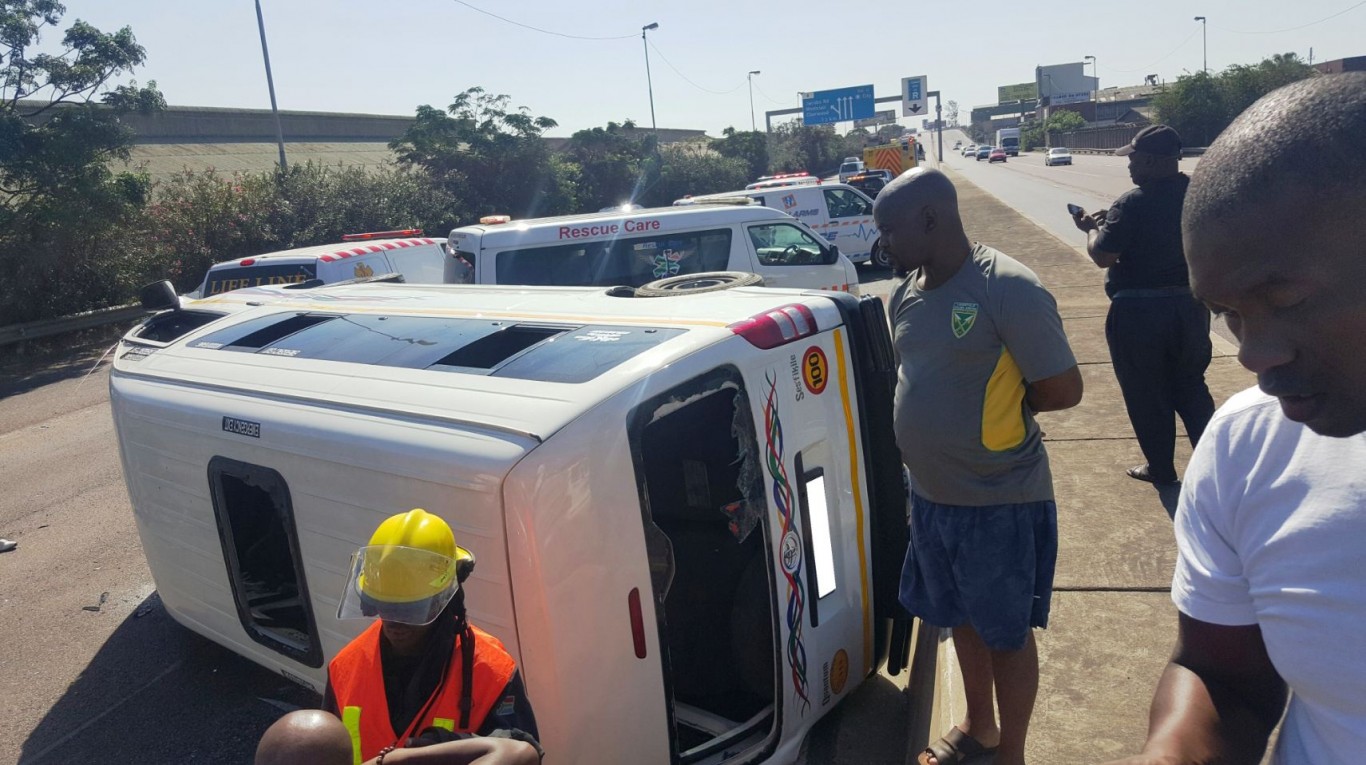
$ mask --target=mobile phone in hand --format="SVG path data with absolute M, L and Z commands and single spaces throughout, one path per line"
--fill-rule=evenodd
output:
M 1068 212 L 1074 217 L 1081 216 L 1084 212 L 1084 208 L 1076 204 L 1068 203 L 1067 208 Z

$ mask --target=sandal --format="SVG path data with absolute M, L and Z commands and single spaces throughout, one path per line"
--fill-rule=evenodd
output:
M 1137 480 L 1147 482 L 1156 485 L 1175 485 L 1180 482 L 1175 478 L 1168 480 L 1160 480 L 1154 477 L 1150 472 L 1150 466 L 1146 464 L 1145 464 L 1126 469 L 1126 474 L 1130 477 Z
M 927 765 L 926 755 L 933 756 L 940 765 L 957 765 L 977 757 L 995 752 L 996 747 L 986 747 L 977 740 L 955 726 L 945 735 L 922 751 L 916 760 L 919 765 Z

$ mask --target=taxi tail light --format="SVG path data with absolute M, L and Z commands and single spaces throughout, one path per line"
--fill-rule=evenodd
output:
M 647 652 L 646 636 L 639 588 L 633 588 L 628 595 L 628 607 L 633 639 L 634 651 L 637 658 L 642 659 L 646 658 Z
M 762 349 L 770 349 L 817 334 L 818 328 L 813 312 L 807 306 L 795 303 L 786 305 L 732 324 L 728 327 L 733 333 L 742 337 L 755 347 Z
M 423 230 L 414 228 L 409 229 L 349 234 L 343 235 L 342 240 L 344 242 L 360 241 L 386 238 L 419 237 L 423 235 Z

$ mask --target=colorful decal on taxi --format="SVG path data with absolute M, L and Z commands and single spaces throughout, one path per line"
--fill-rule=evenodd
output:
M 829 371 L 827 359 L 822 349 L 816 346 L 812 346 L 805 353 L 802 366 L 803 381 L 807 389 L 814 395 L 820 395 L 824 390 L 827 384 Z
M 782 427 L 778 407 L 778 375 L 770 369 L 765 375 L 769 388 L 764 408 L 767 471 L 772 480 L 773 500 L 779 516 L 780 564 L 788 586 L 786 621 L 789 632 L 786 649 L 786 657 L 791 671 L 794 693 L 801 703 L 800 710 L 803 717 L 809 707 L 806 652 L 802 637 L 802 624 L 805 595 L 802 576 L 803 550 L 799 531 L 794 521 L 795 502 L 784 459 Z
M 372 277 L 374 273 L 373 269 L 368 265 L 362 262 L 356 264 L 353 270 L 354 276 L 356 278 L 365 278 Z

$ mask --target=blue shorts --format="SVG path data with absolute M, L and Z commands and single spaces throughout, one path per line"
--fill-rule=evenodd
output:
M 990 649 L 1005 651 L 1023 649 L 1031 628 L 1047 627 L 1057 549 L 1056 505 L 1053 501 L 973 507 L 936 504 L 912 493 L 910 544 L 901 576 L 899 599 L 908 611 L 928 624 L 941 627 L 971 626 Z

